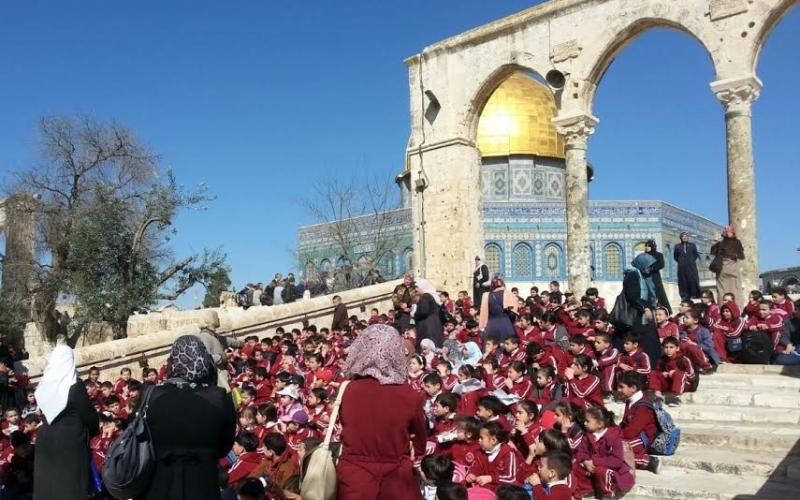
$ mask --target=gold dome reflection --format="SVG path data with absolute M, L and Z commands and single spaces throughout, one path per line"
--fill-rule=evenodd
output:
M 483 157 L 498 156 L 506 156 L 518 154 L 561 158 L 565 158 L 563 138 L 557 133 L 552 121 L 556 114 L 555 98 L 547 87 L 523 73 L 515 73 L 501 83 L 488 100 L 481 114 L 478 127 L 477 144 Z

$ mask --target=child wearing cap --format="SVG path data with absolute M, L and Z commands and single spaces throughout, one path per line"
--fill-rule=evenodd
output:
M 301 410 L 293 414 L 290 421 L 285 423 L 284 432 L 288 445 L 295 453 L 299 450 L 300 446 L 304 440 L 310 437 L 315 437 L 317 434 L 308 427 L 309 421 L 309 416 L 305 411 Z
M 289 385 L 276 392 L 278 399 L 278 405 L 277 410 L 279 420 L 285 423 L 291 420 L 292 416 L 296 413 L 303 410 L 298 389 L 296 385 Z

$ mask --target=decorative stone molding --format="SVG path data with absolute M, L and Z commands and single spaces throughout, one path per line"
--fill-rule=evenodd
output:
M 716 21 L 747 12 L 749 8 L 749 0 L 710 0 L 709 5 L 709 16 L 712 21 Z
M 599 119 L 590 114 L 586 114 L 554 119 L 553 122 L 559 134 L 564 135 L 567 147 L 583 144 L 587 141 L 588 137 L 594 133 L 596 126 L 599 122 Z
M 710 84 L 711 89 L 722 103 L 725 109 L 727 114 L 749 114 L 752 102 L 758 99 L 763 85 L 761 81 L 754 75 L 749 75 L 745 77 L 729 79 L 715 81 Z
M 577 39 L 573 39 L 560 43 L 552 47 L 550 57 L 553 63 L 559 63 L 579 56 L 582 50 L 582 47 Z

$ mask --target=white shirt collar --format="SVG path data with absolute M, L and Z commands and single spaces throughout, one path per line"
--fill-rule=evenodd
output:
M 601 430 L 603 431 L 593 433 L 594 436 L 596 440 L 599 440 L 604 436 L 608 429 L 607 428 L 605 429 Z
M 486 453 L 490 462 L 494 462 L 493 461 L 499 453 L 500 450 L 502 446 L 502 443 L 499 443 L 494 449 Z
M 567 485 L 568 487 L 568 482 L 566 479 L 561 479 L 563 480 L 554 481 L 546 484 L 551 488 L 557 485 Z
M 628 400 L 629 405 L 632 405 L 641 400 L 643 396 L 643 392 L 642 391 L 638 391 L 632 395 Z

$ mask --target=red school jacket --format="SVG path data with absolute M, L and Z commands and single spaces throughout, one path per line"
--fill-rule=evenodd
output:
M 595 374 L 589 374 L 582 379 L 575 378 L 568 381 L 567 388 L 570 399 L 578 398 L 587 404 L 585 406 L 594 406 L 603 407 L 603 395 L 600 380 Z
M 485 451 L 478 455 L 475 463 L 469 472 L 477 476 L 482 476 L 486 475 L 491 476 L 491 483 L 487 484 L 486 487 L 495 491 L 502 484 L 510 484 L 518 486 L 522 484 L 517 477 L 520 465 L 524 463 L 520 452 L 507 443 L 503 443 L 492 459 Z

